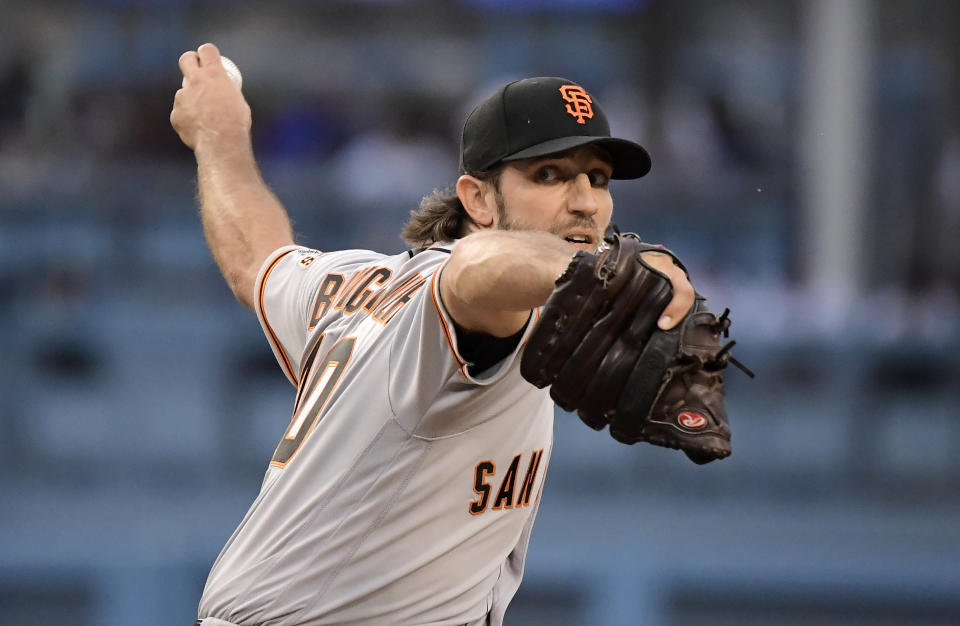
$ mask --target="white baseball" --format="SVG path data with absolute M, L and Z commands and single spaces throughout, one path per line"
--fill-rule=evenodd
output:
M 225 56 L 221 55 L 221 62 L 228 76 L 239 89 L 242 88 L 242 75 L 236 64 L 231 60 Z

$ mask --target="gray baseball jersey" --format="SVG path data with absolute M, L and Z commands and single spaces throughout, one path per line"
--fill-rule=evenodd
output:
M 256 282 L 255 305 L 260 322 L 284 373 L 298 389 L 293 414 L 268 467 L 260 493 L 215 562 L 204 589 L 199 614 L 237 624 L 500 624 L 507 604 L 518 587 L 552 445 L 553 405 L 546 390 L 538 390 L 519 376 L 519 352 L 540 311 L 534 311 L 521 339 L 510 355 L 482 372 L 472 372 L 458 347 L 457 333 L 439 295 L 438 276 L 455 242 L 393 257 L 359 249 L 327 253 L 294 246 L 278 249 L 265 262 Z

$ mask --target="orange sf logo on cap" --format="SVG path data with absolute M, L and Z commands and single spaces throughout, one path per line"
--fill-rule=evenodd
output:
M 583 88 L 577 85 L 563 85 L 559 90 L 564 100 L 569 103 L 565 105 L 567 113 L 574 117 L 579 124 L 585 124 L 585 118 L 589 119 L 593 118 L 592 99 Z

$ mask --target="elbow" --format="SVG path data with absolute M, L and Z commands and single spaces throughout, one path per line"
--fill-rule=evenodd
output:
M 256 277 L 255 273 L 251 275 L 250 272 L 239 270 L 225 273 L 225 278 L 229 288 L 237 300 L 249 308 L 253 310 L 255 297 L 254 290 Z
M 223 276 L 235 298 L 249 308 L 254 308 L 256 298 L 255 291 L 256 280 L 263 264 L 272 251 L 282 246 L 272 247 L 267 246 L 253 254 L 245 255 L 243 259 L 238 258 L 220 259 L 220 265 Z
M 481 232 L 461 240 L 451 253 L 451 257 L 444 269 L 444 279 L 450 287 L 451 294 L 460 303 L 467 306 L 477 304 L 483 297 L 491 281 L 491 274 L 495 265 L 490 263 L 491 259 L 490 248 L 486 246 Z

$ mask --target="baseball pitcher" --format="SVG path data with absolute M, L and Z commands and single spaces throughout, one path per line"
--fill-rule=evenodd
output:
M 721 341 L 730 320 L 707 311 L 679 261 L 668 250 L 646 245 L 633 234 L 607 233 L 612 211 L 609 180 L 641 177 L 651 168 L 648 154 L 636 143 L 611 137 L 605 115 L 588 90 L 564 78 L 531 78 L 504 85 L 472 111 L 464 126 L 456 188 L 427 196 L 403 231 L 412 249 L 391 255 L 364 250 L 319 251 L 295 245 L 287 214 L 260 177 L 250 142 L 251 111 L 238 87 L 225 74 L 216 46 L 205 44 L 179 58 L 184 81 L 175 98 L 170 123 L 197 159 L 202 222 L 211 251 L 236 298 L 254 310 L 280 367 L 297 392 L 289 422 L 278 421 L 278 440 L 258 496 L 212 566 L 198 609 L 202 626 L 322 624 L 500 624 L 519 583 L 551 453 L 555 401 L 626 444 L 642 441 L 683 449 L 697 463 L 729 455 L 729 431 L 723 403 L 722 368 L 731 357 Z

